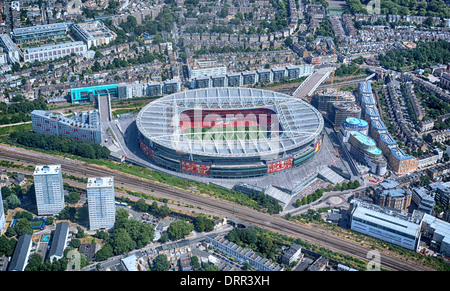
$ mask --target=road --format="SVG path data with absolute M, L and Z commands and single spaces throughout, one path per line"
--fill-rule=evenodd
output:
M 290 221 L 278 216 L 259 212 L 255 210 L 223 200 L 193 193 L 189 191 L 174 188 L 168 185 L 158 183 L 103 167 L 57 156 L 53 156 L 4 145 L 0 145 L 0 159 L 9 161 L 36 164 L 61 164 L 64 173 L 80 177 L 113 176 L 117 186 L 159 197 L 165 198 L 212 211 L 218 216 L 227 217 L 296 238 L 304 240 L 323 247 L 367 261 L 367 256 L 371 249 L 362 245 L 334 235 L 330 231 L 303 225 Z M 382 251 L 381 256 L 381 267 L 392 270 L 416 271 L 433 269 L 417 265 L 416 263 L 404 260 L 400 257 Z

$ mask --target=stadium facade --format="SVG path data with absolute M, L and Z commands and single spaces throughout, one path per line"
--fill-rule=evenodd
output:
M 158 165 L 180 172 L 217 178 L 241 178 L 261 176 L 287 170 L 305 163 L 314 157 L 322 144 L 323 117 L 317 110 L 304 100 L 280 93 L 258 89 L 225 87 L 185 91 L 166 96 L 150 103 L 141 110 L 136 119 L 140 149 Z

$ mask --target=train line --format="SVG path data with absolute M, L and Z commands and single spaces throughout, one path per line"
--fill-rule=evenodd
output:
M 371 249 L 360 244 L 346 240 L 324 231 L 311 228 L 285 219 L 278 216 L 259 212 L 249 208 L 216 198 L 195 193 L 170 186 L 107 168 L 61 157 L 54 156 L 3 145 L 0 145 L 0 159 L 16 162 L 29 163 L 30 165 L 60 163 L 64 173 L 79 177 L 114 176 L 115 185 L 133 191 L 145 193 L 153 196 L 160 197 L 194 206 L 215 213 L 215 215 L 230 218 L 293 237 L 301 239 L 331 250 L 352 256 L 365 261 L 371 260 L 367 256 Z M 404 271 L 434 270 L 392 255 L 382 252 L 380 256 L 381 267 L 386 269 Z

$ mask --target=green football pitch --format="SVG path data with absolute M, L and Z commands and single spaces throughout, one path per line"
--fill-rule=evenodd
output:
M 233 127 L 223 127 L 215 126 L 217 127 L 205 128 L 189 128 L 185 130 L 185 134 L 189 139 L 204 140 L 237 140 L 239 139 L 244 140 L 270 138 L 270 132 L 264 130 L 259 126 Z

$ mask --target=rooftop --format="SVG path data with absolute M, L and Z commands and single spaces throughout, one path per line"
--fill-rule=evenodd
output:
M 266 90 L 246 88 L 225 88 L 214 88 L 185 91 L 166 96 L 150 103 L 141 110 L 136 119 L 137 128 L 145 137 L 158 144 L 183 152 L 204 155 L 229 157 L 258 156 L 272 154 L 293 149 L 311 142 L 322 132 L 324 122 L 321 114 L 306 101 L 284 94 Z M 260 108 L 269 109 L 276 113 L 275 117 L 271 116 L 282 130 L 271 130 L 270 137 L 258 135 L 262 130 L 258 127 L 248 131 L 255 131 L 254 137 L 246 139 L 227 137 L 224 133 L 223 138 L 203 138 L 204 132 L 188 133 L 197 135 L 190 139 L 180 130 L 179 114 L 187 110 L 235 110 L 258 109 Z
M 61 170 L 61 165 L 37 165 L 35 168 L 34 175 L 47 175 L 56 174 L 60 172 Z
M 403 213 L 394 209 L 384 207 L 354 199 L 352 202 L 356 207 L 352 215 L 353 217 L 357 217 L 369 223 L 383 226 L 391 231 L 394 231 L 406 234 L 414 237 L 418 234 L 420 230 L 423 213 L 419 212 L 414 212 L 412 215 Z
M 114 185 L 113 181 L 113 177 L 90 177 L 88 178 L 87 187 L 89 188 L 108 187 L 110 187 Z

